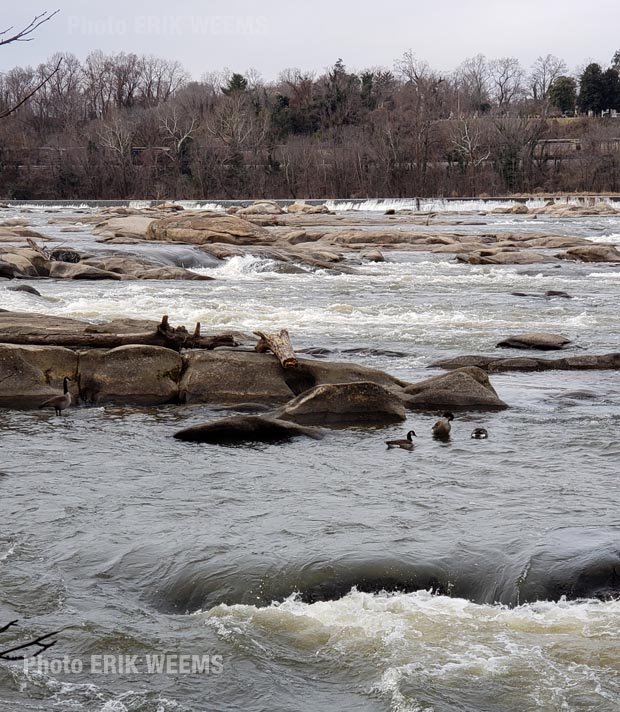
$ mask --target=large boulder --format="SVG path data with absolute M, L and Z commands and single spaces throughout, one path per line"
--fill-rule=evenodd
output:
M 49 346 L 21 346 L 2 344 L 0 348 L 0 406 L 23 409 L 35 408 L 51 397 L 62 394 L 63 378 L 68 377 L 72 379 L 71 390 L 77 395 L 77 377 L 78 355 L 69 349 Z
M 185 366 L 180 385 L 180 396 L 183 403 L 231 403 L 248 401 L 277 404 L 288 401 L 294 394 L 285 379 L 286 373 L 274 355 L 249 352 L 221 351 L 192 351 L 184 354 Z
M 176 433 L 173 437 L 184 441 L 219 444 L 227 444 L 245 442 L 275 442 L 289 439 L 299 436 L 305 436 L 320 440 L 322 436 L 321 430 L 314 428 L 304 427 L 293 423 L 264 416 L 236 416 L 213 421 L 185 429 Z
M 80 374 L 80 390 L 83 399 L 97 404 L 111 402 L 141 405 L 155 405 L 178 401 L 178 385 L 183 364 L 181 356 L 175 351 L 163 347 L 139 346 L 125 346 L 107 350 L 96 349 L 80 352 L 79 370 Z
M 506 403 L 500 399 L 490 382 L 486 373 L 481 369 L 471 366 L 427 379 L 419 383 L 408 386 L 403 391 L 407 395 L 406 404 L 409 408 L 455 409 L 503 409 L 508 407 Z
M 374 383 L 366 382 L 355 383 L 333 384 L 317 386 L 303 393 L 288 403 L 275 414 L 277 418 L 305 425 L 332 425 L 341 426 L 355 424 L 386 424 L 405 421 L 406 417 L 405 407 L 397 395 Z
M 217 213 L 187 213 L 168 217 L 154 221 L 149 225 L 146 235 L 147 240 L 170 242 L 180 242 L 203 245 L 203 244 L 216 243 L 243 245 L 270 244 L 275 240 L 266 229 L 252 223 L 237 216 L 224 215 Z
M 612 245 L 593 244 L 593 245 L 575 247 L 568 249 L 565 253 L 557 256 L 560 258 L 585 262 L 589 263 L 606 262 L 620 262 L 620 252 Z
M 559 350 L 564 348 L 571 343 L 571 340 L 558 334 L 554 334 L 541 332 L 531 332 L 506 338 L 498 343 L 495 347 L 500 348 L 531 349 L 538 350 Z

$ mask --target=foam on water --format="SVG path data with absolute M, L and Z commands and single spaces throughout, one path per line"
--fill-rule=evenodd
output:
M 378 693 L 388 698 L 393 711 L 431 709 L 438 698 L 457 704 L 466 698 L 468 688 L 475 684 L 479 697 L 501 685 L 504 709 L 532 709 L 537 705 L 551 709 L 574 709 L 571 691 L 577 687 L 580 699 L 590 699 L 593 706 L 586 709 L 607 709 L 620 692 L 617 676 L 609 666 L 616 658 L 620 623 L 620 601 L 541 602 L 512 609 L 496 605 L 478 605 L 464 600 L 432 595 L 424 591 L 407 594 L 366 594 L 354 590 L 341 600 L 304 604 L 294 597 L 266 608 L 221 605 L 198 615 L 225 640 L 253 648 L 258 656 L 269 655 L 272 648 L 293 658 L 296 651 L 313 652 L 317 663 L 337 662 L 358 673 L 361 668 L 368 674 L 368 693 Z

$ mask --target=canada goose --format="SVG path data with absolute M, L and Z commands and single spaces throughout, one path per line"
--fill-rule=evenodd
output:
M 412 430 L 407 433 L 406 439 L 398 439 L 385 442 L 389 450 L 390 449 L 396 447 L 408 450 L 414 450 L 414 445 L 411 437 L 417 437 L 415 432 Z
M 40 409 L 47 408 L 54 408 L 57 415 L 61 415 L 62 411 L 68 409 L 72 402 L 72 397 L 69 392 L 68 383 L 72 380 L 68 377 L 63 378 L 63 395 L 59 396 L 55 396 L 47 400 L 39 406 Z
M 450 422 L 455 419 L 453 413 L 449 412 L 444 412 L 442 417 L 435 423 L 432 429 L 433 437 L 439 439 L 445 439 L 449 438 L 451 427 Z
M 471 436 L 471 438 L 476 439 L 484 439 L 488 438 L 488 431 L 484 428 L 479 427 L 481 428 L 476 428 L 472 431 Z

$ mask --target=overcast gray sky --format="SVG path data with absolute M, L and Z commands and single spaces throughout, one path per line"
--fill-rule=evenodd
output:
M 0 48 L 0 71 L 16 65 L 37 64 L 57 51 L 72 52 L 82 59 L 93 49 L 153 54 L 179 60 L 196 79 L 206 72 L 227 68 L 241 72 L 253 66 L 268 80 L 276 78 L 280 70 L 289 67 L 321 71 L 341 57 L 351 70 L 374 66 L 389 66 L 409 48 L 437 69 L 449 71 L 467 57 L 483 52 L 488 58 L 516 56 L 527 69 L 539 55 L 553 54 L 565 59 L 571 70 L 590 59 L 608 65 L 614 52 L 620 48 L 620 0 L 380 0 L 375 2 L 346 0 L 316 0 L 297 4 L 275 0 L 252 2 L 245 0 L 151 0 L 147 1 L 111 0 L 92 2 L 85 0 L 5 0 L 0 19 L 1 28 L 26 25 L 34 15 L 44 10 L 60 9 L 60 14 L 37 31 L 35 41 Z

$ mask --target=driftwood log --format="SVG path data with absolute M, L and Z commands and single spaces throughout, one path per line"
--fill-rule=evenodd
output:
M 255 330 L 254 334 L 260 337 L 255 349 L 256 352 L 261 353 L 271 350 L 285 369 L 294 368 L 299 365 L 298 361 L 291 343 L 287 329 L 282 329 L 279 334 L 267 333 Z
M 211 350 L 221 346 L 239 346 L 232 334 L 226 333 L 203 337 L 200 332 L 201 326 L 197 323 L 193 333 L 188 332 L 184 326 L 176 327 L 170 327 L 167 315 L 164 315 L 161 322 L 155 331 L 129 334 L 88 333 L 88 331 L 73 333 L 60 332 L 56 333 L 52 332 L 4 335 L 0 333 L 0 344 L 59 346 L 69 348 L 104 348 L 109 349 L 129 345 L 145 345 L 160 346 L 179 351 L 183 349 L 198 349 Z

